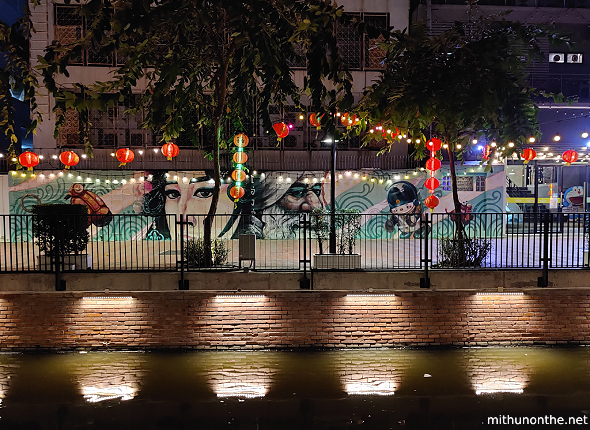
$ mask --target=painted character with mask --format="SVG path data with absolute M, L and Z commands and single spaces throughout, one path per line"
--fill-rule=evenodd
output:
M 387 231 L 393 232 L 397 225 L 401 238 L 410 238 L 414 237 L 415 232 L 420 229 L 420 222 L 422 215 L 423 207 L 419 200 L 418 192 L 415 186 L 409 182 L 405 181 L 400 181 L 393 184 L 388 192 L 387 199 L 392 217 L 386 221 L 385 227 Z

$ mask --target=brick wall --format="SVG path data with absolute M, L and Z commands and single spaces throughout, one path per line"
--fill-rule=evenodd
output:
M 532 290 L 524 293 L 510 294 L 462 292 L 406 292 L 376 295 L 349 294 L 336 292 L 270 292 L 262 294 L 225 295 L 197 292 L 143 292 L 107 297 L 73 292 L 0 294 L 0 349 L 52 348 L 57 349 L 197 348 L 202 349 L 316 347 L 375 347 L 405 345 L 468 345 L 554 343 L 590 343 L 590 290 Z

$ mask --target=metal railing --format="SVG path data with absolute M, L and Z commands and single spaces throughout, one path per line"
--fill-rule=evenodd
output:
M 590 230 L 590 213 L 467 213 L 459 215 L 442 213 L 401 215 L 379 213 L 356 215 L 356 226 L 350 239 L 339 236 L 341 241 L 352 240 L 352 253 L 357 255 L 355 267 L 344 267 L 370 271 L 471 269 L 548 268 L 587 268 Z M 252 234 L 257 237 L 254 269 L 271 271 L 296 271 L 310 268 L 316 254 L 320 254 L 320 242 L 323 236 L 322 252 L 327 254 L 328 246 L 324 236 L 330 231 L 318 231 L 316 215 L 283 213 L 271 214 L 252 213 L 236 215 L 215 215 L 212 226 L 214 265 L 203 261 L 203 240 L 205 215 L 185 215 L 182 220 L 174 215 L 151 217 L 136 215 L 110 215 L 101 218 L 94 215 L 89 218 L 89 238 L 84 257 L 60 256 L 59 268 L 63 271 L 123 272 L 128 271 L 159 271 L 234 270 L 243 265 L 239 253 L 239 235 Z M 0 215 L 0 272 L 52 272 L 57 264 L 54 258 L 41 252 L 33 231 L 33 215 Z M 346 221 L 339 221 L 337 236 L 351 230 Z

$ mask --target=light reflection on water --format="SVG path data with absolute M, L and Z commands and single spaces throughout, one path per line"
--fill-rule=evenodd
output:
M 18 428 L 24 422 L 31 428 L 56 428 L 67 422 L 70 428 L 103 428 L 96 423 L 113 422 L 112 428 L 173 428 L 179 419 L 187 426 L 197 423 L 204 428 L 225 428 L 229 422 L 248 428 L 322 428 L 342 429 L 361 425 L 367 428 L 479 428 L 486 417 L 512 413 L 527 416 L 537 414 L 578 415 L 590 412 L 590 348 L 479 348 L 446 350 L 347 350 L 315 352 L 239 351 L 170 353 L 143 353 L 101 352 L 36 355 L 0 354 L 0 428 Z

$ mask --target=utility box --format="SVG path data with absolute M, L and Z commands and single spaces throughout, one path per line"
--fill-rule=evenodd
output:
M 256 251 L 256 236 L 253 234 L 239 234 L 239 267 L 241 267 L 243 260 L 248 260 L 252 262 L 253 269 L 255 267 Z

